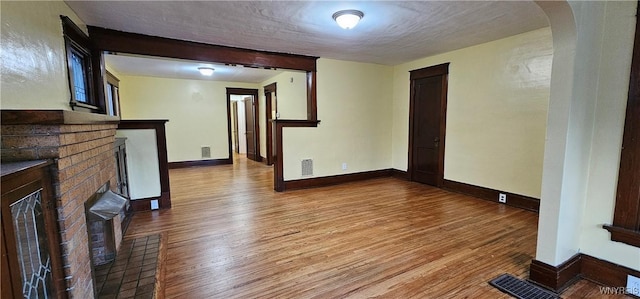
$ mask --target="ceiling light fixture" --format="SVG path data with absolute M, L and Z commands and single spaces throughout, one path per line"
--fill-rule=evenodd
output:
M 363 12 L 356 10 L 342 10 L 333 14 L 333 18 L 338 24 L 341 28 L 346 29 L 351 29 L 355 27 L 364 16 Z
M 211 76 L 214 72 L 214 68 L 206 67 L 199 67 L 198 69 L 201 74 L 205 76 Z

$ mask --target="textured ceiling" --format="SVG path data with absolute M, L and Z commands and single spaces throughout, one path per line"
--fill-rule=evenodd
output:
M 540 8 L 532 1 L 67 1 L 68 5 L 89 25 L 149 35 L 245 48 L 389 65 L 395 65 L 424 57 L 494 40 L 548 26 L 547 18 Z M 332 20 L 332 13 L 342 9 L 358 9 L 365 13 L 362 21 L 353 30 L 343 30 Z

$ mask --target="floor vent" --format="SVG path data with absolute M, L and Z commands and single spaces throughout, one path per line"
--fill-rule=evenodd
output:
M 302 170 L 301 172 L 302 176 L 312 176 L 313 174 L 313 160 L 311 159 L 303 159 L 301 163 Z
M 502 274 L 488 283 L 502 291 L 518 299 L 557 299 L 561 298 L 556 294 L 526 281 L 517 278 L 509 274 Z

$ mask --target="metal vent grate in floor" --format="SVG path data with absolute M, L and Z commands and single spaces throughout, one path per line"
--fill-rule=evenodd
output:
M 556 294 L 535 285 L 531 283 L 517 278 L 509 274 L 502 274 L 488 283 L 505 293 L 509 294 L 516 298 L 523 299 L 557 299 L 561 298 Z

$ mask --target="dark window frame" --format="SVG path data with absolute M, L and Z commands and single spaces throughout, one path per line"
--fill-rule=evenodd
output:
M 640 141 L 640 26 L 640 22 L 637 22 L 635 36 L 632 61 L 625 121 L 617 188 L 614 216 L 612 225 L 604 225 L 603 227 L 611 233 L 611 240 L 624 243 L 636 247 L 640 247 L 640 187 Z M 640 6 L 637 9 L 640 14 Z
M 69 18 L 65 16 L 61 16 L 65 46 L 67 63 L 68 77 L 70 92 L 70 105 L 73 110 L 87 112 L 100 113 L 104 113 L 102 108 L 96 97 L 96 90 L 94 84 L 93 59 L 92 61 L 91 43 L 89 37 Z M 83 76 L 85 83 L 87 101 L 80 101 L 76 99 L 74 79 L 74 68 L 72 62 L 72 55 L 75 54 L 81 56 L 83 60 L 83 65 L 84 71 Z
M 121 111 L 120 107 L 119 82 L 120 80 L 109 71 L 105 71 L 106 76 L 105 93 L 105 110 L 106 114 L 114 116 L 121 116 Z M 111 104 L 113 107 L 113 114 L 110 113 L 109 102 L 113 102 Z M 108 95 L 109 89 L 113 97 L 110 100 Z M 116 98 L 113 98 L 114 94 Z

